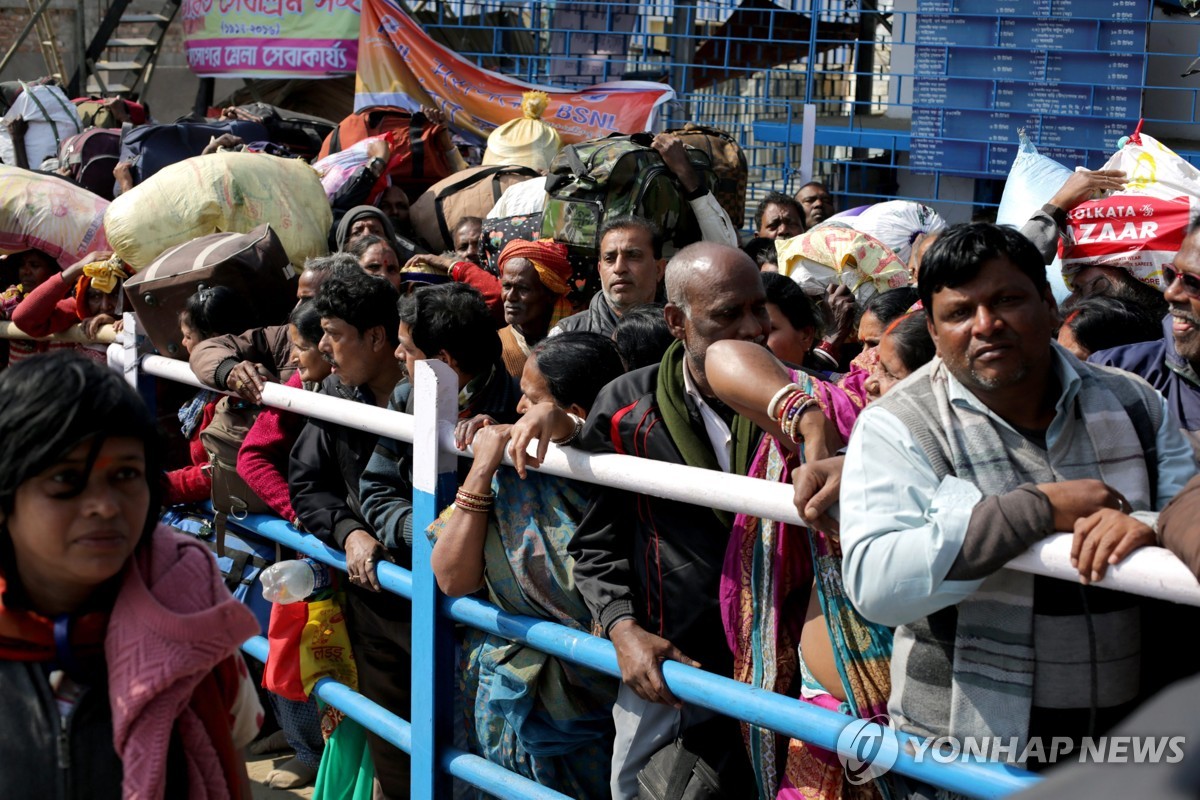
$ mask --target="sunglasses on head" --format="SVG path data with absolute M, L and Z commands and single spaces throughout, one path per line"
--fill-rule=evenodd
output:
M 1200 276 L 1179 271 L 1171 266 L 1163 266 L 1162 271 L 1164 283 L 1164 291 L 1175 283 L 1177 279 L 1181 281 L 1184 293 L 1189 297 L 1195 299 L 1200 299 Z

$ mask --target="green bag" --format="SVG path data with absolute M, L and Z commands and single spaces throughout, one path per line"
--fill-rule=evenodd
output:
M 677 179 L 651 145 L 654 137 L 647 132 L 629 135 L 615 134 L 602 139 L 566 146 L 555 156 L 547 182 L 547 200 L 542 220 L 542 237 L 566 244 L 572 252 L 597 259 L 599 244 L 598 232 L 606 221 L 620 216 L 635 215 L 651 221 L 661 230 L 665 242 L 673 243 L 677 249 L 700 240 L 699 226 Z M 711 192 L 717 183 L 708 154 L 687 145 L 688 159 Z
M 367 745 L 366 729 L 349 717 L 344 717 L 327 739 L 314 785 L 313 800 L 372 800 L 373 794 L 374 768 Z

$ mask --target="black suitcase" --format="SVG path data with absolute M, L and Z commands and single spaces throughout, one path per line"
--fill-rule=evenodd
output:
M 200 155 L 213 138 L 226 134 L 237 135 L 246 143 L 271 140 L 266 127 L 258 122 L 238 120 L 221 122 L 182 122 L 158 125 L 127 126 L 122 129 L 120 159 L 132 165 L 134 183 L 139 184 L 169 165 Z

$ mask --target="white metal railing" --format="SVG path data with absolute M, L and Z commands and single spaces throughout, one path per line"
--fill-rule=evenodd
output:
M 6 320 L 0 320 L 0 339 L 67 342 L 85 344 L 111 344 L 117 340 L 117 333 L 111 324 L 100 327 L 94 337 L 89 337 L 84 334 L 82 326 L 78 324 L 60 333 L 42 337 L 34 337 L 19 329 L 13 322 Z
M 746 477 L 615 454 L 594 455 L 575 449 L 551 445 L 539 471 L 672 500 L 804 525 L 793 503 L 793 487 Z M 1200 607 L 1200 583 L 1177 557 L 1162 547 L 1143 547 L 1107 570 L 1104 579 L 1091 585 Z M 414 441 L 413 416 L 271 383 L 263 391 L 264 404 L 405 441 Z M 1040 542 L 1007 564 L 1010 569 L 1078 582 L 1079 572 L 1070 565 L 1071 534 L 1059 533 Z M 144 356 L 140 369 L 149 374 L 202 388 L 208 388 L 195 377 L 187 363 L 158 356 Z M 438 432 L 439 447 L 446 454 L 461 455 L 453 443 L 453 429 L 448 425 Z M 120 344 L 109 349 L 109 359 L 124 365 L 125 354 Z

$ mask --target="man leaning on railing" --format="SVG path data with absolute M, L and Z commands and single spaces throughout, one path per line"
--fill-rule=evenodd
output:
M 1082 362 L 1051 341 L 1057 311 L 1037 249 L 1014 230 L 982 224 L 957 226 L 942 234 L 923 259 L 919 287 L 940 356 L 863 412 L 848 445 L 841 492 L 845 582 L 855 606 L 870 620 L 896 627 L 889 712 L 893 726 L 918 735 L 1002 742 L 1001 757 L 1036 769 L 1044 764 L 1023 755 L 1027 743 L 1101 735 L 1180 668 L 1179 653 L 1157 659 L 1152 649 L 1165 637 L 1153 635 L 1148 625 L 1169 623 L 1166 610 L 1147 615 L 1145 599 L 1088 587 L 1134 548 L 1155 542 L 1155 516 L 1197 470 L 1193 455 L 1158 394 L 1137 377 Z M 1007 570 L 1005 563 L 1057 529 L 1076 532 L 1072 553 L 1084 586 Z

